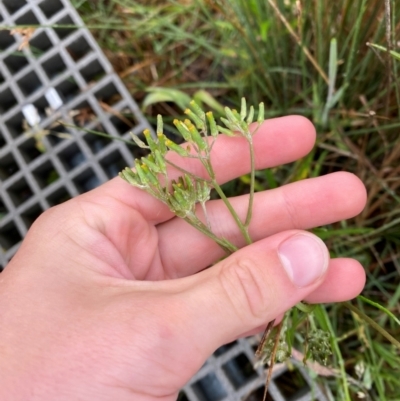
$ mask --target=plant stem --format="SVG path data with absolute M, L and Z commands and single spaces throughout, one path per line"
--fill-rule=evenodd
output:
M 344 401 L 351 401 L 350 393 L 346 375 L 345 364 L 344 360 L 339 347 L 338 340 L 334 331 L 329 317 L 326 311 L 322 306 L 321 311 L 323 312 L 323 316 L 324 322 L 331 335 L 332 347 L 338 359 L 339 366 L 340 372 L 340 378 L 342 383 L 344 395 Z
M 72 124 L 69 124 L 63 121 L 58 121 L 60 124 L 68 128 L 71 128 L 89 133 L 95 135 L 109 139 L 114 140 L 116 140 L 127 144 L 132 146 L 136 146 L 136 145 L 133 141 L 125 139 L 120 137 L 114 136 L 100 132 L 82 127 L 77 126 Z
M 214 188 L 230 212 L 235 221 L 245 240 L 247 244 L 247 245 L 252 244 L 252 241 L 249 235 L 248 231 L 240 219 L 235 210 L 232 206 L 228 199 L 215 179 L 212 179 L 212 184 Z
M 251 244 L 253 242 L 250 237 L 247 228 L 243 224 L 238 215 L 221 188 L 216 179 L 215 173 L 212 165 L 210 159 L 209 152 L 205 160 L 201 159 L 200 160 L 207 171 L 211 179 L 211 184 L 218 194 L 228 209 L 235 221 L 245 240 L 247 245 Z
M 248 231 L 248 227 L 249 227 L 252 216 L 253 203 L 254 199 L 255 181 L 255 162 L 254 149 L 252 137 L 251 136 L 248 138 L 250 157 L 251 172 L 250 187 L 249 202 L 248 207 L 247 214 L 244 226 L 245 226 L 247 233 Z
M 267 1 L 274 10 L 289 32 L 290 34 L 295 40 L 309 60 L 321 76 L 327 84 L 329 84 L 329 80 L 327 76 L 318 63 L 307 48 L 299 37 L 295 32 L 290 24 L 281 12 L 278 7 L 276 3 L 272 0 Z
M 217 243 L 226 253 L 230 254 L 238 250 L 238 248 L 234 245 L 229 242 L 229 241 L 221 239 L 211 232 L 200 220 L 196 219 L 196 222 L 189 218 L 187 217 L 183 219 L 189 224 Z
M 343 302 L 343 306 L 344 305 L 358 315 L 366 322 L 370 325 L 389 341 L 394 345 L 400 350 L 400 342 L 393 337 L 377 323 L 358 308 L 353 305 L 349 302 L 345 301 L 347 302 Z

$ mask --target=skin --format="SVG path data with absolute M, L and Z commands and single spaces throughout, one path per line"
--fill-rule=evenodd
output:
M 340 172 L 298 182 L 257 194 L 250 231 L 255 244 L 245 246 L 236 227 L 219 200 L 208 203 L 209 216 L 214 230 L 241 247 L 239 251 L 207 269 L 209 265 L 223 257 L 223 251 L 210 240 L 171 213 L 165 206 L 145 193 L 117 178 L 94 190 L 46 211 L 36 220 L 18 252 L 0 276 L 0 399 L 25 400 L 104 400 L 167 401 L 176 399 L 179 390 L 196 372 L 216 348 L 239 337 L 262 330 L 268 322 L 282 314 L 301 300 L 312 302 L 336 302 L 353 298 L 362 290 L 365 280 L 364 270 L 356 260 L 342 258 L 330 260 L 326 273 L 309 285 L 300 288 L 291 282 L 276 251 L 284 241 L 306 229 L 352 217 L 361 212 L 366 200 L 365 188 L 358 178 L 348 173 Z M 254 137 L 257 169 L 276 166 L 304 157 L 315 144 L 315 129 L 307 119 L 297 116 L 267 120 Z M 222 183 L 248 172 L 249 162 L 246 142 L 242 139 L 220 136 L 212 151 L 218 180 Z M 205 174 L 195 160 L 184 160 L 173 154 L 170 159 L 199 175 Z M 247 198 L 243 196 L 231 200 L 240 215 L 245 217 Z

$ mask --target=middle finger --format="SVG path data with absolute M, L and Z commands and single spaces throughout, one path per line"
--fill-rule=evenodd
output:
M 365 188 L 359 179 L 353 175 L 342 171 L 324 176 L 305 180 L 286 185 L 279 188 L 255 194 L 255 198 L 252 219 L 250 226 L 250 236 L 255 241 L 279 232 L 292 229 L 307 229 L 318 226 L 331 223 L 357 215 L 365 205 Z M 157 226 L 159 237 L 159 247 L 165 273 L 168 278 L 184 277 L 195 273 L 209 266 L 224 255 L 223 250 L 213 241 L 192 227 L 182 219 L 176 218 Z M 207 202 L 207 208 L 208 216 L 211 223 L 212 231 L 218 236 L 229 240 L 239 247 L 243 247 L 245 243 L 232 217 L 221 200 Z M 246 215 L 248 200 L 248 195 L 229 199 L 243 222 Z M 200 219 L 203 213 L 198 209 Z

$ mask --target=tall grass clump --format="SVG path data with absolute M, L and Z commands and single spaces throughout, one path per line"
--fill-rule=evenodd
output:
M 399 73 L 400 8 L 391 0 L 341 0 L 329 2 L 313 0 L 104 0 L 93 2 L 86 0 L 73 0 L 76 6 L 136 100 L 143 105 L 146 115 L 168 114 L 174 117 L 181 115 L 186 99 L 192 95 L 218 112 L 222 107 L 240 104 L 240 97 L 245 96 L 253 105 L 264 101 L 266 113 L 270 117 L 294 113 L 306 116 L 315 123 L 318 133 L 317 145 L 309 156 L 296 163 L 256 173 L 256 190 L 271 188 L 288 182 L 341 170 L 353 172 L 361 178 L 367 187 L 368 199 L 366 209 L 357 218 L 315 230 L 326 242 L 334 256 L 345 256 L 357 258 L 365 267 L 368 277 L 363 295 L 399 316 L 400 312 L 400 134 L 400 90 Z M 400 338 L 400 325 L 381 309 L 360 298 L 347 305 L 328 305 L 321 309 L 319 320 L 335 334 L 331 375 L 323 380 L 331 386 L 335 399 L 400 400 L 400 355 L 393 345 L 350 309 L 353 304 L 396 338 Z M 249 177 L 243 176 L 227 189 L 232 195 L 249 191 Z

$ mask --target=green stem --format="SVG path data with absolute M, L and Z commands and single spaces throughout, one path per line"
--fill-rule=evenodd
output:
M 60 121 L 60 124 L 66 127 L 75 129 L 81 131 L 82 131 L 95 135 L 103 137 L 108 139 L 115 140 L 125 143 L 132 146 L 137 146 L 134 142 L 120 137 L 114 136 L 100 132 L 71 124 L 65 123 L 67 122 Z
M 349 302 L 343 302 L 343 306 L 344 305 L 358 315 L 366 322 L 370 325 L 376 330 L 384 337 L 399 349 L 400 349 L 400 342 L 393 337 L 377 323 L 358 308 L 353 305 Z
M 228 199 L 225 195 L 221 188 L 214 178 L 212 180 L 212 184 L 214 188 L 230 212 L 235 221 L 245 240 L 248 245 L 253 243 L 252 242 L 251 238 L 249 235 L 248 231 L 244 225 L 243 224 L 235 210 L 232 206 Z
M 210 159 L 210 155 L 208 151 L 207 157 L 208 156 L 205 160 L 201 159 L 200 160 L 205 168 L 211 179 L 211 184 L 214 188 L 228 209 L 235 221 L 245 240 L 248 245 L 253 243 L 247 229 L 243 224 L 238 215 L 221 188 L 216 179 L 215 173 L 212 166 Z
M 254 197 L 255 187 L 255 162 L 254 149 L 252 137 L 250 136 L 248 139 L 249 144 L 250 158 L 251 173 L 250 186 L 249 202 L 248 207 L 247 214 L 244 226 L 245 226 L 247 232 L 251 221 Z
M 332 347 L 338 359 L 340 373 L 340 377 L 344 393 L 344 397 L 345 401 L 351 401 L 349 389 L 345 367 L 345 363 L 340 349 L 336 335 L 334 331 L 330 320 L 325 309 L 320 305 L 320 311 L 323 312 L 323 317 L 325 324 L 331 335 Z
M 183 219 L 189 224 L 205 235 L 210 238 L 218 244 L 224 251 L 225 252 L 229 254 L 233 253 L 239 249 L 234 245 L 229 242 L 229 241 L 221 239 L 211 232 L 201 221 L 196 218 L 196 221 L 191 220 L 191 219 L 187 217 Z

